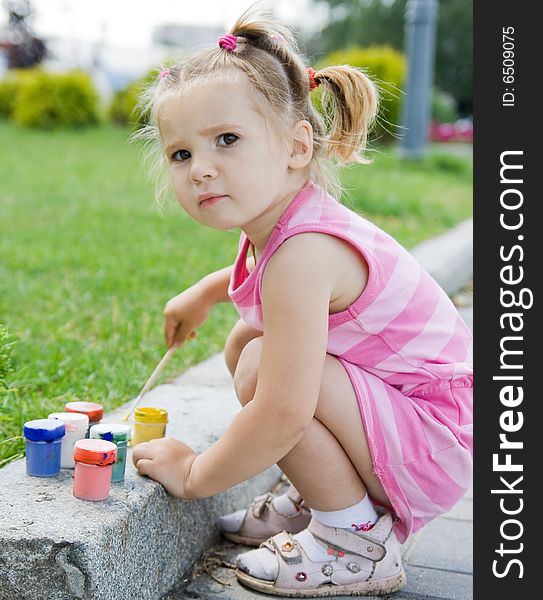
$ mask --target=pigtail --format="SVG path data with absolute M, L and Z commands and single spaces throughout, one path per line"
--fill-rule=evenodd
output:
M 353 162 L 365 164 L 371 162 L 362 156 L 366 148 L 368 135 L 377 115 L 378 101 L 378 95 L 377 88 L 365 73 L 358 68 L 348 65 L 340 65 L 324 68 L 314 73 L 314 78 L 321 91 L 320 101 L 327 134 L 323 143 L 329 158 L 334 158 L 341 162 Z
M 315 159 L 322 149 L 329 159 L 336 159 L 338 163 L 356 162 L 364 164 L 370 162 L 363 156 L 366 148 L 368 136 L 377 114 L 378 100 L 377 88 L 364 72 L 354 67 L 346 65 L 327 67 L 315 73 L 315 83 L 321 86 L 321 98 L 322 114 L 316 114 L 310 100 L 310 86 L 306 67 L 301 59 L 295 37 L 291 29 L 271 19 L 256 19 L 253 5 L 241 16 L 229 32 L 244 41 L 242 55 L 249 50 L 247 46 L 259 49 L 275 57 L 285 76 L 287 84 L 285 89 L 277 79 L 272 80 L 265 94 L 272 96 L 277 92 L 284 97 L 283 91 L 289 96 L 288 105 L 294 109 L 297 118 L 306 118 L 312 123 L 315 139 Z
M 305 69 L 303 63 L 299 57 L 299 48 L 292 29 L 274 20 L 271 16 L 261 11 L 263 18 L 257 20 L 254 16 L 257 3 L 244 12 L 233 26 L 230 33 L 244 40 L 251 47 L 261 50 L 274 57 L 282 69 L 285 77 L 285 89 L 288 93 L 290 103 L 297 107 L 305 102 L 306 96 L 306 84 Z
M 273 49 L 274 45 L 279 45 L 284 43 L 290 47 L 294 52 L 298 52 L 297 42 L 290 28 L 272 19 L 264 12 L 261 13 L 263 18 L 259 19 L 254 17 L 255 11 L 255 6 L 250 6 L 238 19 L 230 31 L 230 34 L 244 38 L 253 45 L 269 52 Z

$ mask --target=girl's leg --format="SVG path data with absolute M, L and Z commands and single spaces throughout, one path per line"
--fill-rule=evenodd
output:
M 304 437 L 278 464 L 294 484 L 310 508 L 322 511 L 334 511 L 353 506 L 368 493 L 382 505 L 391 506 L 378 477 L 373 473 L 373 466 L 361 418 L 356 396 L 349 377 L 340 362 L 333 355 L 326 356 L 317 408 L 313 419 Z M 262 339 L 255 338 L 244 346 L 235 372 L 234 383 L 237 395 L 242 406 L 253 399 L 256 386 Z
M 311 516 L 306 506 L 299 505 L 301 499 L 296 489 L 291 485 L 286 493 L 274 496 L 270 507 L 271 513 L 266 515 L 265 524 L 262 528 L 262 518 L 255 523 L 251 519 L 251 514 L 247 515 L 247 510 L 241 510 L 219 517 L 218 525 L 224 536 L 234 542 L 248 545 L 259 546 L 264 539 L 284 529 L 294 533 L 306 528 Z M 261 338 L 262 332 L 251 327 L 240 319 L 233 327 L 227 339 L 224 351 L 226 364 L 232 376 L 234 377 L 240 356 L 246 345 L 255 338 Z M 256 386 L 256 376 L 251 384 Z M 237 377 L 238 386 L 241 378 Z M 246 523 L 246 516 L 251 522 Z
M 224 349 L 225 361 L 228 368 L 233 378 L 237 366 L 240 355 L 247 343 L 257 337 L 262 336 L 262 332 L 251 327 L 242 320 L 240 318 L 234 326 L 228 336 Z
M 313 518 L 308 528 L 290 538 L 285 532 L 279 534 L 261 548 L 238 556 L 238 579 L 256 589 L 276 594 L 295 593 L 293 582 L 301 576 L 315 595 L 330 595 L 320 587 L 333 574 L 335 584 L 349 583 L 343 588 L 347 595 L 354 591 L 367 595 L 379 595 L 397 590 L 405 584 L 405 577 L 401 563 L 401 550 L 392 528 L 392 520 L 389 514 L 378 515 L 368 495 L 387 507 L 391 504 L 379 480 L 375 475 L 355 392 L 343 366 L 334 356 L 326 355 L 316 412 L 304 436 L 279 464 L 312 510 Z M 249 342 L 242 351 L 235 373 L 234 382 L 238 397 L 243 405 L 252 400 L 256 387 L 262 340 L 257 338 Z M 289 552 L 296 552 L 303 565 L 297 563 L 284 570 Z M 381 546 L 385 554 L 373 559 L 373 541 Z M 349 555 L 348 549 L 356 548 L 353 555 Z M 334 549 L 336 543 L 341 550 Z

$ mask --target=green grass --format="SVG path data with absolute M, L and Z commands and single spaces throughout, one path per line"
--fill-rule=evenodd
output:
M 152 188 L 143 175 L 137 149 L 126 144 L 127 130 L 105 127 L 76 131 L 35 132 L 0 122 L 0 318 L 16 341 L 12 349 L 13 372 L 6 377 L 11 389 L 0 391 L 0 466 L 23 453 L 23 442 L 20 436 L 23 422 L 62 409 L 65 402 L 76 399 L 98 401 L 109 411 L 135 396 L 165 351 L 162 335 L 162 308 L 167 300 L 211 271 L 231 263 L 236 253 L 238 232 L 216 232 L 193 223 L 174 203 L 160 211 L 154 203 Z M 421 163 L 402 163 L 387 150 L 376 153 L 374 164 L 344 171 L 344 181 L 351 194 L 348 203 L 409 247 L 444 230 L 471 214 L 471 159 L 433 154 Z M 210 319 L 200 329 L 198 338 L 178 350 L 160 381 L 165 381 L 222 349 L 227 333 L 237 318 L 232 305 L 215 306 Z

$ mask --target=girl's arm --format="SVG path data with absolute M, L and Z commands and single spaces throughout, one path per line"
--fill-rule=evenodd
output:
M 195 285 L 201 288 L 211 304 L 213 305 L 222 302 L 230 302 L 230 299 L 228 295 L 228 288 L 231 275 L 233 268 L 233 264 L 220 270 L 211 273 L 205 276 L 197 283 Z
M 169 300 L 166 304 L 164 310 L 164 335 L 167 347 L 182 345 L 186 340 L 196 335 L 195 331 L 207 318 L 213 306 L 220 302 L 229 302 L 228 288 L 233 265 L 207 275 L 195 284 Z M 254 262 L 252 258 L 246 262 L 248 271 L 254 269 Z
M 228 295 L 228 289 L 232 271 L 233 269 L 233 265 L 229 266 L 204 276 L 196 285 L 203 289 L 206 296 L 212 304 L 231 301 Z M 255 265 L 253 257 L 248 257 L 246 264 L 247 269 L 250 273 Z
M 320 234 L 300 234 L 289 239 L 277 250 L 267 266 L 263 282 L 262 295 L 264 322 L 263 346 L 258 371 L 258 380 L 254 399 L 240 411 L 222 437 L 206 451 L 194 459 L 185 481 L 185 497 L 206 497 L 223 491 L 257 474 L 280 460 L 299 442 L 312 419 L 316 409 L 327 345 L 329 303 L 336 281 L 338 270 Z
M 209 274 L 193 285 L 169 300 L 166 304 L 163 311 L 164 321 L 164 336 L 167 347 L 180 346 L 187 340 L 196 336 L 196 329 L 207 319 L 214 303 L 228 301 L 228 277 L 232 267 L 228 267 L 219 271 Z

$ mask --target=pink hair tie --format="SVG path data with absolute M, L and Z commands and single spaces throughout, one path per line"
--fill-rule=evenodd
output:
M 310 91 L 314 90 L 316 88 L 321 84 L 315 80 L 315 70 L 310 67 L 306 69 L 309 77 L 309 81 L 310 87 L 309 86 Z
M 235 49 L 237 45 L 237 37 L 231 34 L 226 34 L 218 39 L 218 45 L 226 50 L 231 51 Z
M 158 78 L 158 79 L 162 79 L 168 75 L 170 74 L 170 69 L 164 69 L 159 73 Z

